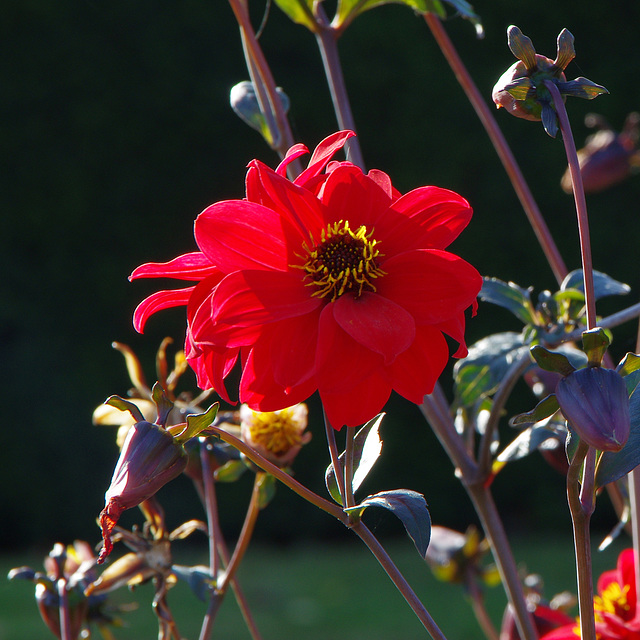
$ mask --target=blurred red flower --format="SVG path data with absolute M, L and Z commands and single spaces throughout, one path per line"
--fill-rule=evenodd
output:
M 240 355 L 242 370 L 239 399 L 258 411 L 276 411 L 302 401 L 318 389 L 329 421 L 337 428 L 364 423 L 381 410 L 393 389 L 416 404 L 431 392 L 449 357 L 445 333 L 459 343 L 456 358 L 467 354 L 464 338 L 465 310 L 474 306 L 482 281 L 477 271 L 463 259 L 444 250 L 468 224 L 472 214 L 469 204 L 458 194 L 434 186 L 421 187 L 401 196 L 383 171 L 373 170 L 366 174 L 349 162 L 329 162 L 353 132 L 341 131 L 323 140 L 313 153 L 308 166 L 293 182 L 285 177 L 290 161 L 309 151 L 301 144 L 293 146 L 275 171 L 255 159 L 248 167 L 245 199 L 218 202 L 205 209 L 195 221 L 195 238 L 200 251 L 181 256 L 168 263 L 141 265 L 130 278 L 169 277 L 198 282 L 194 287 L 159 292 L 142 301 L 134 315 L 135 328 L 141 332 L 149 316 L 161 309 L 186 304 L 188 325 L 185 352 L 202 388 L 214 388 L 227 400 L 223 382 Z
M 616 569 L 605 572 L 599 578 L 597 587 L 598 593 L 594 598 L 594 604 L 596 623 L 596 632 L 599 640 L 640 640 L 640 616 L 637 610 L 637 601 L 634 554 L 633 549 L 626 549 L 619 556 Z M 579 623 L 575 622 L 559 628 L 543 636 L 540 640 L 573 640 L 580 635 Z

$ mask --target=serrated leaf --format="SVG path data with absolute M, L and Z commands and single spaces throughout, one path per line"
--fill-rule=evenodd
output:
M 626 284 L 617 281 L 604 273 L 594 270 L 593 273 L 595 300 L 612 295 L 624 295 L 630 292 L 631 288 Z M 563 291 L 570 289 L 576 289 L 584 294 L 584 285 L 582 268 L 571 272 L 566 276 L 561 285 L 560 290 Z
M 354 472 L 352 484 L 353 492 L 357 491 L 379 457 L 382 449 L 382 442 L 379 436 L 379 428 L 385 413 L 381 413 L 365 424 L 357 433 L 354 438 L 354 450 L 353 454 Z M 330 494 L 338 504 L 342 504 L 332 463 L 325 472 L 325 483 Z M 339 460 L 344 463 L 344 453 L 339 456 Z
M 349 509 L 344 512 L 361 514 L 368 506 L 378 506 L 389 510 L 401 521 L 423 559 L 425 559 L 431 533 L 431 520 L 427 505 L 423 495 L 410 490 L 402 489 L 382 492 L 369 496 L 358 505 Z
M 524 289 L 512 282 L 505 282 L 496 278 L 485 277 L 483 283 L 482 288 L 479 294 L 480 299 L 505 308 L 512 313 L 525 324 L 535 324 L 535 310 L 531 300 L 529 290 Z
M 477 342 L 470 347 L 468 356 L 464 359 L 457 362 L 454 368 L 454 377 L 457 405 L 465 407 L 471 406 L 484 396 L 489 395 L 495 391 L 511 365 L 525 355 L 528 351 L 528 347 L 524 342 L 522 335 L 514 332 L 504 332 L 489 336 Z
M 531 424 L 539 422 L 553 415 L 560 408 L 555 394 L 550 394 L 540 401 L 533 410 L 515 416 L 509 421 L 512 426 Z
M 295 23 L 303 25 L 313 32 L 317 32 L 317 26 L 313 11 L 313 0 L 275 0 L 276 5 Z
M 630 397 L 630 431 L 628 440 L 624 447 L 618 452 L 604 452 L 597 465 L 595 479 L 596 489 L 619 479 L 628 473 L 640 464 L 640 389 L 636 386 Z

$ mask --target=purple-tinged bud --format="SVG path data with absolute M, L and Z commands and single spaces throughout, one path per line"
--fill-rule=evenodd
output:
M 187 455 L 182 445 L 177 442 L 171 434 L 161 426 L 147 422 L 138 422 L 130 430 L 123 446 L 113 474 L 110 486 L 105 495 L 106 505 L 98 518 L 102 529 L 104 545 L 97 562 L 102 563 L 112 550 L 111 533 L 123 511 L 138 505 L 152 496 L 163 486 L 176 477 L 185 469 L 187 462 Z
M 630 422 L 629 399 L 624 379 L 616 371 L 599 367 L 587 367 L 573 372 L 559 382 L 556 391 L 556 396 L 561 409 L 569 425 L 583 441 L 601 451 L 619 451 L 627 441 L 630 431 Z
M 564 100 L 568 95 L 588 99 L 592 99 L 603 93 L 607 93 L 606 89 L 583 77 L 567 82 L 564 71 L 575 56 L 573 35 L 564 28 L 557 37 L 557 51 L 555 60 L 537 54 L 531 40 L 521 32 L 519 28 L 512 25 L 507 29 L 508 45 L 518 62 L 514 63 L 499 79 L 492 90 L 492 98 L 498 109 L 503 108 L 516 117 L 536 121 L 542 121 L 545 131 L 554 138 L 558 130 L 555 110 L 552 104 L 551 94 L 545 84 L 547 81 L 554 82 Z

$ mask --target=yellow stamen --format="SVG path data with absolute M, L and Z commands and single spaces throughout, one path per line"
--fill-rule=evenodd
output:
M 377 266 L 377 259 L 383 256 L 377 247 L 378 243 L 363 224 L 355 231 L 350 230 L 348 221 L 341 220 L 327 226 L 321 235 L 321 242 L 312 248 L 304 247 L 307 253 L 305 265 L 292 265 L 306 271 L 307 286 L 313 286 L 317 288 L 312 297 L 329 297 L 332 302 L 348 291 L 357 297 L 361 296 L 363 291 L 377 291 L 373 281 L 386 273 Z

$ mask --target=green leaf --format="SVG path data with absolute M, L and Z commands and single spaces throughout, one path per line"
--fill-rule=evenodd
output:
M 402 489 L 382 492 L 369 496 L 358 505 L 344 511 L 361 515 L 368 506 L 376 506 L 388 509 L 402 522 L 408 534 L 413 541 L 422 558 L 425 558 L 431 534 L 431 520 L 427 505 L 423 495 L 410 490 Z
M 640 464 L 640 390 L 637 385 L 630 396 L 630 419 L 631 425 L 629 437 L 624 447 L 619 452 L 604 452 L 597 465 L 595 479 L 596 489 L 621 478 Z
M 454 368 L 454 379 L 457 405 L 465 407 L 472 406 L 481 398 L 494 392 L 512 364 L 527 354 L 529 348 L 525 343 L 521 334 L 513 332 L 504 332 L 492 335 L 480 340 L 470 347 L 468 356 L 464 359 L 457 362 Z
M 443 19 L 448 18 L 442 0 L 339 0 L 333 24 L 336 29 L 343 29 L 359 15 L 368 10 L 387 4 L 402 4 L 421 14 L 432 13 Z M 484 37 L 484 31 L 479 17 L 474 11 L 472 5 L 464 0 L 443 0 L 448 4 L 452 6 L 455 11 L 465 19 L 469 20 L 475 27 L 478 38 Z
M 517 415 L 510 420 L 511 426 L 533 424 L 539 422 L 548 418 L 558 411 L 559 405 L 555 394 L 550 394 L 538 403 L 534 409 L 528 412 Z
M 532 356 L 540 367 L 544 370 L 557 373 L 566 376 L 575 371 L 575 367 L 571 363 L 567 356 L 557 351 L 551 351 L 539 345 L 535 345 L 530 350 Z
M 295 23 L 303 25 L 313 32 L 317 32 L 317 24 L 313 12 L 313 8 L 314 0 L 275 0 L 276 5 Z
M 535 310 L 530 297 L 530 291 L 522 288 L 512 282 L 505 282 L 496 278 L 485 277 L 479 296 L 480 299 L 503 307 L 510 311 L 525 324 L 535 324 Z
M 594 288 L 594 292 L 596 300 L 611 295 L 624 295 L 629 293 L 631 289 L 628 285 L 620 282 L 601 272 L 593 270 Z M 561 285 L 561 291 L 565 291 L 569 289 L 575 289 L 584 293 L 583 273 L 581 268 L 571 272 L 566 276 Z
M 126 411 L 130 413 L 135 421 L 136 422 L 141 422 L 146 421 L 138 406 L 132 402 L 124 399 L 116 395 L 113 395 L 106 400 L 104 404 L 112 406 L 122 411 Z
M 185 429 L 175 437 L 176 441 L 182 444 L 197 436 L 214 422 L 219 408 L 219 403 L 216 402 L 212 404 L 206 412 L 201 414 L 191 414 L 187 416 Z
M 636 372 L 640 370 L 640 356 L 636 354 L 632 353 L 627 353 L 616 369 L 620 375 L 624 377 Z
M 275 477 L 267 473 L 263 473 L 259 481 L 258 480 L 259 485 L 258 489 L 259 493 L 259 497 L 258 504 L 260 509 L 264 509 L 271 501 L 275 495 L 277 484 Z
M 247 470 L 246 464 L 240 460 L 230 460 L 216 470 L 213 474 L 217 482 L 233 482 L 239 479 Z
M 354 440 L 354 472 L 352 486 L 354 493 L 359 488 L 379 457 L 382 449 L 382 442 L 379 436 L 379 427 L 385 414 L 381 413 L 365 424 L 356 434 Z M 330 494 L 338 504 L 342 504 L 332 463 L 325 472 L 325 483 Z M 343 463 L 345 453 L 340 455 L 339 460 Z

